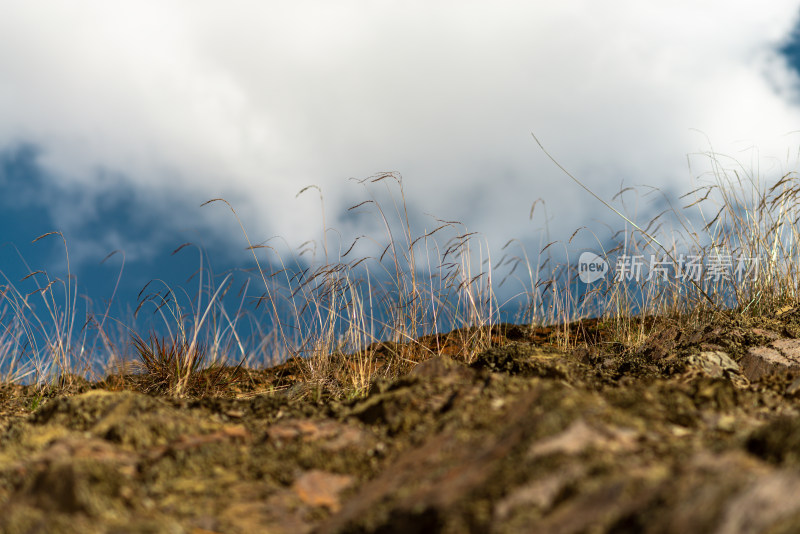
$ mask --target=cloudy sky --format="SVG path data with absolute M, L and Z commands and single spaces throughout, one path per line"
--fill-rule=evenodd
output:
M 13 242 L 31 263 L 47 261 L 29 241 L 43 232 L 60 229 L 68 240 L 74 269 L 101 292 L 113 285 L 114 270 L 97 270 L 98 263 L 112 250 L 125 250 L 130 272 L 150 280 L 169 268 L 167 253 L 187 239 L 205 245 L 210 253 L 247 262 L 242 234 L 230 212 L 220 205 L 199 207 L 205 200 L 224 196 L 235 208 L 256 243 L 280 234 L 293 246 L 320 236 L 322 224 L 317 191 L 294 198 L 303 186 L 318 185 L 324 195 L 326 223 L 348 237 L 368 232 L 375 219 L 348 217 L 345 208 L 370 197 L 349 178 L 361 179 L 383 171 L 400 172 L 412 218 L 425 228 L 435 225 L 425 214 L 463 222 L 470 231 L 479 231 L 496 251 L 511 237 L 538 244 L 543 220 L 528 220 L 532 203 L 544 199 L 553 238 L 567 239 L 575 228 L 598 220 L 619 227 L 618 220 L 549 161 L 530 136 L 533 131 L 555 158 L 603 198 L 609 199 L 623 186 L 649 185 L 676 193 L 688 192 L 703 169 L 702 158 L 694 157 L 692 174 L 686 156 L 713 149 L 759 167 L 765 176 L 786 170 L 787 156 L 800 147 L 800 81 L 790 53 L 800 1 L 776 0 L 769 2 L 704 0 L 657 2 L 567 0 L 559 2 L 395 1 L 121 1 L 29 2 L 12 0 L 3 4 L 0 38 L 0 243 Z M 12 248 L 0 247 L 0 271 L 11 272 L 19 262 Z

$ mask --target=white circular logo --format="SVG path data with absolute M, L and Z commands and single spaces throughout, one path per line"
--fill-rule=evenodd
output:
M 608 262 L 603 258 L 591 252 L 583 252 L 579 258 L 578 267 L 579 273 L 579 277 L 581 281 L 588 284 L 604 278 L 609 270 Z

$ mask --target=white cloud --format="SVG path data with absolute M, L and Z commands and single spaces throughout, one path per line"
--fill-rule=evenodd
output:
M 66 187 L 76 187 L 88 198 L 109 187 L 95 171 L 103 169 L 124 173 L 145 199 L 182 195 L 198 201 L 224 195 L 240 210 L 251 233 L 262 239 L 279 233 L 295 244 L 315 235 L 321 223 L 317 197 L 294 199 L 295 193 L 310 183 L 323 187 L 330 220 L 361 194 L 346 181 L 389 169 L 402 172 L 411 204 L 438 217 L 460 219 L 498 244 L 534 231 L 527 212 L 535 198 L 544 197 L 564 237 L 603 209 L 563 175 L 540 152 L 528 133 L 535 132 L 559 161 L 607 199 L 618 190 L 620 182 L 690 189 L 685 154 L 708 148 L 699 128 L 720 151 L 734 151 L 752 142 L 765 154 L 783 155 L 798 139 L 782 136 L 798 127 L 796 77 L 773 52 L 795 24 L 799 2 L 775 1 L 754 9 L 752 2 L 682 1 L 659 5 L 645 2 L 576 0 L 556 3 L 419 1 L 345 2 L 104 2 L 99 0 L 76 2 L 11 2 L 4 4 L 0 30 L 0 147 L 27 140 L 45 149 L 44 165 Z M 226 210 L 197 211 L 214 227 Z M 75 224 L 81 213 L 59 214 L 64 225 Z

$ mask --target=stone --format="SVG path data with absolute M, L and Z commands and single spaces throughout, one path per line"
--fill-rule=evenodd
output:
M 707 375 L 713 378 L 718 378 L 722 377 L 727 373 L 738 373 L 740 369 L 739 365 L 724 352 L 720 351 L 705 351 L 698 354 L 688 356 L 688 363 L 693 366 L 697 367 Z
M 317 507 L 325 507 L 333 512 L 337 512 L 341 506 L 339 499 L 339 494 L 353 483 L 354 477 L 347 475 L 340 475 L 319 470 L 311 470 L 300 476 L 292 485 L 292 489 L 301 500 L 307 504 Z
M 781 339 L 773 342 L 768 346 L 751 347 L 740 362 L 743 372 L 748 379 L 752 381 L 773 373 L 784 373 L 790 370 L 800 370 L 800 340 L 794 339 Z

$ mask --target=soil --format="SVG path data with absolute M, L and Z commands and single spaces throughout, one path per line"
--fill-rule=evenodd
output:
M 567 332 L 583 341 L 572 351 L 555 349 L 565 328 L 538 329 L 504 324 L 491 332 L 494 345 L 467 360 L 442 339 L 427 337 L 416 346 L 437 346 L 440 354 L 408 365 L 410 371 L 396 379 L 374 379 L 367 392 L 344 394 L 335 385 L 304 382 L 298 360 L 267 370 L 215 370 L 244 376 L 211 397 L 200 390 L 182 398 L 143 392 L 135 376 L 112 376 L 96 384 L 72 378 L 46 392 L 22 385 L 0 385 L 0 533 L 137 533 L 534 532 L 565 533 L 644 532 L 790 533 L 800 531 L 800 371 L 791 348 L 800 331 L 797 310 L 790 309 L 773 317 L 752 319 L 723 314 L 710 326 L 693 328 L 667 323 L 636 348 L 613 342 L 607 327 L 593 320 L 570 326 Z M 384 364 L 398 363 L 399 346 L 383 345 L 378 353 Z

